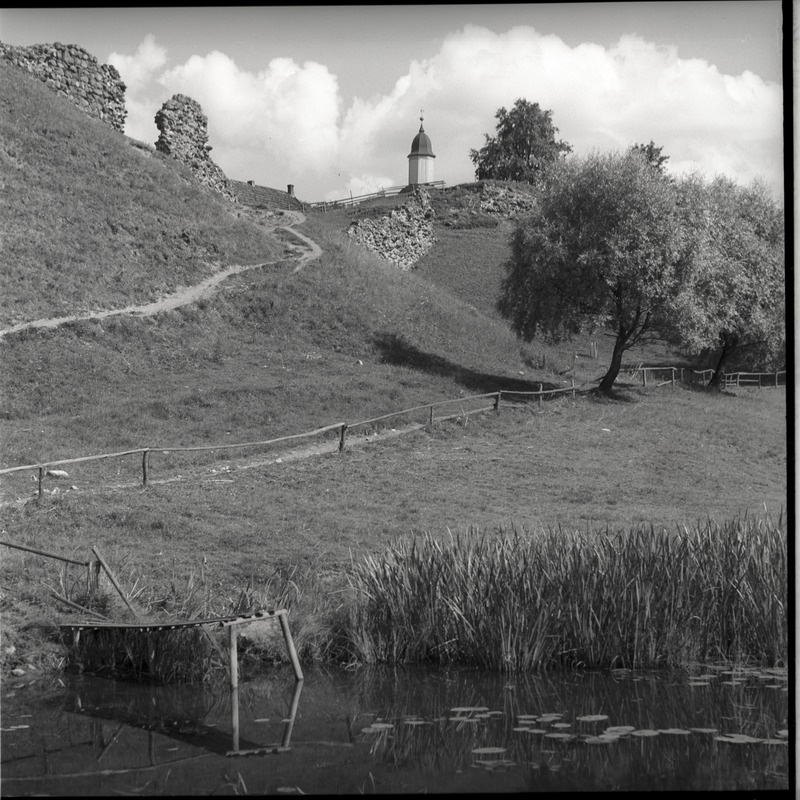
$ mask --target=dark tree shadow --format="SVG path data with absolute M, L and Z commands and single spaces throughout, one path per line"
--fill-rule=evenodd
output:
M 398 366 L 402 366 L 430 374 L 449 378 L 478 394 L 502 391 L 534 392 L 540 390 L 563 389 L 563 385 L 478 372 L 453 363 L 443 357 L 422 351 L 402 337 L 392 333 L 381 333 L 374 340 L 375 346 L 381 354 L 381 362 Z

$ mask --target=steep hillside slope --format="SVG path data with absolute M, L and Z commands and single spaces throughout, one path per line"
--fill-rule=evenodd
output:
M 52 93 L 45 85 L 8 65 L 0 62 L 0 225 L 3 269 L 0 275 L 0 327 L 32 319 L 149 301 L 182 285 L 197 283 L 222 264 L 258 262 L 276 258 L 280 249 L 247 212 L 201 189 L 180 165 L 134 142 L 101 121 L 89 118 L 69 101 Z
M 3 338 L 3 412 L 0 424 L 5 466 L 144 445 L 192 445 L 277 436 L 335 421 L 506 386 L 530 387 L 524 353 L 508 327 L 413 273 L 404 274 L 358 248 L 312 215 L 303 230 L 323 246 L 323 257 L 294 275 L 294 262 L 279 259 L 283 249 L 258 221 L 274 219 L 226 203 L 198 187 L 187 172 L 91 119 L 35 81 L 3 67 L 0 130 L 2 136 L 4 261 L 1 314 L 4 323 L 133 304 L 198 281 L 219 267 L 234 263 L 258 263 L 264 266 L 226 280 L 213 298 L 150 318 L 124 316 L 11 334 Z

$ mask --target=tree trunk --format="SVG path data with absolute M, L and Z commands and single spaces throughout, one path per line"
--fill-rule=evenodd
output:
M 607 396 L 611 395 L 614 383 L 619 373 L 621 366 L 623 354 L 626 348 L 626 339 L 619 335 L 616 340 L 609 369 L 602 379 L 598 389 L 599 393 Z
M 738 337 L 727 337 L 723 336 L 721 349 L 714 373 L 708 385 L 708 388 L 717 391 L 721 390 L 721 386 L 723 374 L 723 369 L 729 357 L 738 344 Z

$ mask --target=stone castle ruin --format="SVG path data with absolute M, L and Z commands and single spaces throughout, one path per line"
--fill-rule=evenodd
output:
M 118 131 L 123 132 L 127 113 L 125 105 L 125 85 L 115 67 L 99 64 L 96 58 L 77 45 L 56 43 L 27 46 L 14 46 L 0 42 L 0 59 L 26 71 L 46 84 L 50 89 L 67 98 L 80 108 L 89 116 L 105 121 Z
M 159 152 L 171 156 L 189 167 L 200 182 L 234 202 L 238 202 L 223 171 L 210 157 L 212 146 L 208 144 L 207 119 L 198 103 L 190 97 L 180 94 L 176 94 L 162 106 L 155 116 L 155 122 L 160 132 L 156 147 Z
M 89 116 L 104 121 L 123 134 L 127 112 L 125 106 L 125 85 L 115 67 L 99 64 L 96 58 L 78 45 L 58 43 L 17 46 L 0 42 L 0 60 L 26 71 L 57 93 L 69 99 Z M 206 117 L 196 100 L 177 93 L 154 116 L 159 135 L 155 150 L 178 161 L 188 167 L 200 183 L 232 202 L 255 208 L 297 209 L 304 207 L 294 196 L 291 185 L 288 192 L 256 186 L 253 181 L 242 182 L 228 179 L 221 168 L 211 160 Z M 403 269 L 410 269 L 434 244 L 432 219 L 434 214 L 425 184 L 432 182 L 434 153 L 420 116 L 420 129 L 413 141 L 409 161 L 408 199 L 404 205 L 379 218 L 357 220 L 351 224 L 347 234 L 356 242 Z M 511 189 L 487 186 L 480 193 L 481 211 L 493 215 L 512 217 L 527 210 L 532 200 Z

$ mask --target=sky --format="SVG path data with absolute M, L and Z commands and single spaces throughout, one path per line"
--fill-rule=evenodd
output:
M 302 201 L 337 199 L 408 183 L 408 156 L 422 116 L 435 153 L 434 178 L 452 185 L 475 180 L 469 153 L 496 132 L 496 112 L 523 98 L 551 111 L 558 138 L 571 144 L 575 155 L 625 150 L 633 144 L 654 141 L 669 158 L 666 167 L 675 175 L 698 171 L 710 178 L 722 174 L 744 184 L 761 177 L 779 200 L 783 195 L 783 7 L 780 0 L 729 0 L 709 2 L 674 0 L 670 2 L 625 2 L 363 6 L 289 6 L 0 9 L 0 42 L 19 45 L 59 42 L 81 45 L 101 62 L 115 65 L 126 84 L 127 135 L 154 145 L 159 135 L 153 118 L 163 103 L 178 92 L 196 99 L 207 117 L 212 158 L 230 178 L 282 189 L 291 184 Z

